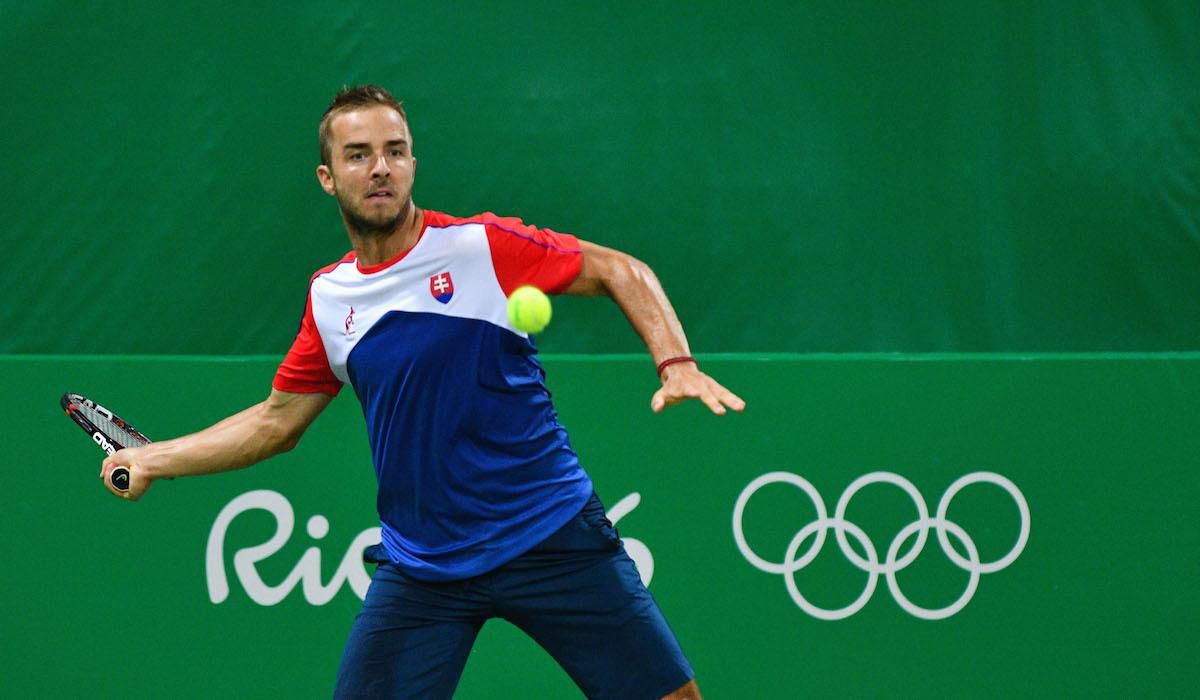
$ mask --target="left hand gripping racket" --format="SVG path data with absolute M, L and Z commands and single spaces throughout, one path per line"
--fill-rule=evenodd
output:
M 79 394 L 67 393 L 62 396 L 60 403 L 66 414 L 90 436 L 93 442 L 110 455 L 121 449 L 141 446 L 151 442 L 144 434 L 103 406 Z M 120 491 L 128 491 L 130 477 L 128 468 L 122 466 L 113 469 L 110 475 L 110 481 L 113 487 Z

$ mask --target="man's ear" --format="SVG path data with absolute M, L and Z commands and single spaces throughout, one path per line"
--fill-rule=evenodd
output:
M 320 185 L 325 192 L 330 195 L 336 195 L 336 185 L 331 171 L 328 166 L 322 164 L 316 167 L 316 174 Z

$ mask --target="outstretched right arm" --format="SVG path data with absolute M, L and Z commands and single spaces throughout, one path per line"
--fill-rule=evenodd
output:
M 292 393 L 273 389 L 266 400 L 225 419 L 202 431 L 174 439 L 119 451 L 103 460 L 100 477 L 113 495 L 132 500 L 138 500 L 156 479 L 216 473 L 247 467 L 293 448 L 307 428 L 334 397 L 324 393 Z M 129 491 L 119 491 L 112 486 L 109 476 L 112 470 L 121 466 L 128 467 L 130 475 Z

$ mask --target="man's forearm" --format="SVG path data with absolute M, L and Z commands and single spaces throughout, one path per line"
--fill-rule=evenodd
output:
M 232 470 L 249 466 L 291 449 L 298 442 L 299 434 L 274 417 L 272 408 L 265 401 L 225 419 L 202 431 L 167 441 L 152 443 L 141 450 L 137 459 L 139 466 L 153 479 L 206 474 Z
M 656 363 L 668 358 L 689 355 L 690 351 L 684 330 L 659 280 L 650 267 L 641 261 L 625 253 L 584 242 L 585 268 L 579 281 L 567 293 L 591 295 L 606 295 L 613 299 L 646 345 Z
M 656 363 L 668 358 L 689 355 L 690 350 L 684 329 L 657 277 L 648 265 L 630 256 L 625 256 L 616 266 L 618 272 L 609 288 L 610 296 L 621 309 L 635 330 L 642 338 Z
M 662 385 L 651 398 L 651 409 L 656 412 L 682 401 L 694 398 L 703 401 L 714 414 L 723 415 L 727 407 L 737 411 L 744 410 L 745 402 L 700 370 L 694 361 L 663 362 L 673 358 L 690 358 L 690 348 L 682 326 L 657 277 L 647 265 L 624 253 L 580 240 L 583 257 L 581 272 L 565 291 L 569 294 L 584 295 L 608 295 L 620 307 L 634 329 L 642 338 L 659 368 L 659 375 Z

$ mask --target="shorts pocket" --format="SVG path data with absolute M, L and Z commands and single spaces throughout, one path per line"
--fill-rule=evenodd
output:
M 614 549 L 619 548 L 620 544 L 620 538 L 618 530 L 607 517 L 604 506 L 594 492 L 579 514 L 576 519 L 582 528 L 599 536 Z
M 534 548 L 534 552 L 559 555 L 572 552 L 614 552 L 621 547 L 620 539 L 616 529 L 605 515 L 603 506 L 594 494 L 581 511 L 554 533 Z

